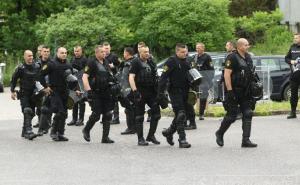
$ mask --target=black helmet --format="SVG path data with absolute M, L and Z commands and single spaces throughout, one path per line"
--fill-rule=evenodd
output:
M 252 82 L 251 85 L 251 94 L 254 99 L 258 100 L 262 98 L 263 96 L 263 86 L 262 82 L 258 81 L 256 82 Z

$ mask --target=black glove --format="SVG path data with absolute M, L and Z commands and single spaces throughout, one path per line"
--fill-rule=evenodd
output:
M 234 94 L 233 90 L 229 90 L 228 92 L 227 90 L 226 96 L 226 100 L 230 102 L 235 102 L 236 100 L 235 94 Z
M 139 93 L 136 89 L 135 91 L 132 91 L 134 102 L 136 103 L 142 100 L 140 99 L 142 98 L 140 92 Z
M 92 101 L 93 97 L 94 99 L 94 94 L 92 90 L 88 90 L 87 93 L 87 101 L 90 101 L 88 102 Z
M 169 99 L 168 100 L 168 95 L 164 93 L 160 93 L 159 95 L 158 93 L 157 100 L 157 101 L 161 108 L 164 109 L 168 107 Z

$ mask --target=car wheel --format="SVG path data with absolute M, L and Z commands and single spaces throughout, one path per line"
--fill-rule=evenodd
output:
M 289 101 L 291 96 L 291 90 L 290 85 L 287 85 L 284 90 L 283 93 L 283 100 L 285 101 Z M 298 96 L 300 96 L 300 89 L 298 89 Z
M 0 92 L 4 92 L 4 87 L 2 83 L 0 83 Z

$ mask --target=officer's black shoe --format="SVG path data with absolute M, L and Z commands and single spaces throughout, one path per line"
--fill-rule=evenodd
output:
M 174 145 L 173 139 L 173 135 L 169 133 L 167 129 L 164 129 L 162 132 L 162 136 L 163 134 L 164 138 L 165 136 L 168 143 L 169 144 L 172 146 Z
M 185 130 L 192 130 L 197 129 L 197 128 L 196 124 L 191 124 L 187 126 L 186 125 Z
M 50 129 L 45 129 L 44 131 L 43 129 L 43 134 L 47 134 L 49 130 Z
M 84 119 L 79 119 L 76 123 L 75 125 L 78 126 L 83 126 L 84 125 L 83 120 Z
M 50 136 L 53 140 L 53 138 L 57 137 L 57 135 L 56 130 L 55 132 L 52 128 L 50 132 Z
M 108 137 L 105 138 L 102 138 L 102 139 L 101 143 L 105 143 L 110 144 L 115 142 Z
M 63 141 L 68 141 L 69 139 L 63 135 L 57 134 L 54 136 L 56 137 L 52 137 L 53 141 L 58 141 L 56 142 Z
M 76 120 L 73 119 L 71 122 L 67 123 L 68 126 L 72 126 L 76 125 Z
M 83 138 L 88 142 L 90 142 L 90 132 L 88 131 L 84 128 L 82 131 L 83 134 Z
M 141 146 L 148 146 L 148 142 L 146 141 L 145 141 L 144 137 L 140 138 L 138 140 L 138 145 Z
M 58 135 L 59 142 L 60 141 L 69 141 L 69 139 L 63 135 Z
M 186 140 L 182 140 L 178 139 L 179 143 L 179 148 L 190 148 L 191 147 L 191 143 L 190 145 Z
M 257 144 L 253 143 L 248 139 L 244 140 L 243 139 L 241 146 L 242 147 L 248 148 L 252 148 L 257 147 Z
M 120 124 L 120 122 L 119 118 L 115 118 L 117 119 L 112 119 L 110 122 L 110 124 Z
M 225 146 L 224 145 L 224 143 L 223 136 L 218 133 L 218 131 L 215 133 L 216 137 L 216 143 L 221 147 Z
M 121 132 L 121 135 L 127 135 L 133 134 L 137 133 L 133 130 L 127 128 L 125 131 Z
M 296 112 L 292 112 L 294 111 L 290 112 L 290 113 L 287 117 L 287 119 L 293 119 L 297 117 L 296 114 Z
M 156 138 L 154 135 L 152 136 L 147 136 L 146 141 L 151 142 L 154 144 L 159 145 L 160 143 Z
M 204 115 L 200 115 L 199 118 L 199 120 L 204 120 Z
M 32 140 L 38 136 L 36 134 L 32 132 L 27 132 L 29 133 L 25 133 L 24 136 L 26 139 L 31 140 Z
M 42 129 L 39 129 L 37 133 L 37 136 L 43 136 L 44 132 Z
M 35 128 L 39 128 L 39 122 L 34 125 L 32 126 Z

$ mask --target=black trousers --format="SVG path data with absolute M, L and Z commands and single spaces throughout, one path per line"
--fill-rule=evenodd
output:
M 57 133 L 61 135 L 64 135 L 65 127 L 65 121 L 67 117 L 67 105 L 68 95 L 68 91 L 58 91 L 54 90 L 50 98 L 50 108 L 51 112 L 55 114 L 53 118 L 52 130 L 54 130 L 51 132 Z
M 237 101 L 233 102 L 228 102 L 228 100 L 225 100 L 224 105 L 225 110 L 227 111 L 221 123 L 221 125 L 218 131 L 218 134 L 223 135 L 227 130 L 229 128 L 231 124 L 235 122 L 239 111 L 242 113 L 242 121 L 243 139 L 247 140 L 250 136 L 251 132 L 251 128 L 252 122 L 253 111 L 255 108 L 255 102 L 252 98 L 246 97 L 237 97 Z
M 170 134 L 173 134 L 177 131 L 180 140 L 184 140 L 186 139 L 186 135 L 184 129 L 184 123 L 186 120 L 187 116 L 186 116 L 190 106 L 187 102 L 188 92 L 189 89 L 188 88 L 184 89 L 178 88 L 172 88 L 167 92 L 169 92 L 169 96 L 171 101 L 172 106 L 175 116 L 168 130 L 169 130 Z
M 144 137 L 143 136 L 143 126 L 145 110 L 145 106 L 146 104 L 150 107 L 151 111 L 151 115 L 150 128 L 148 134 L 149 137 L 154 135 L 156 131 L 159 119 L 161 118 L 160 109 L 156 99 L 157 95 L 157 93 L 154 88 L 147 88 L 145 89 L 138 89 L 138 90 L 141 94 L 142 98 L 139 102 L 135 102 L 134 109 L 135 117 L 135 121 L 137 134 L 139 139 Z

